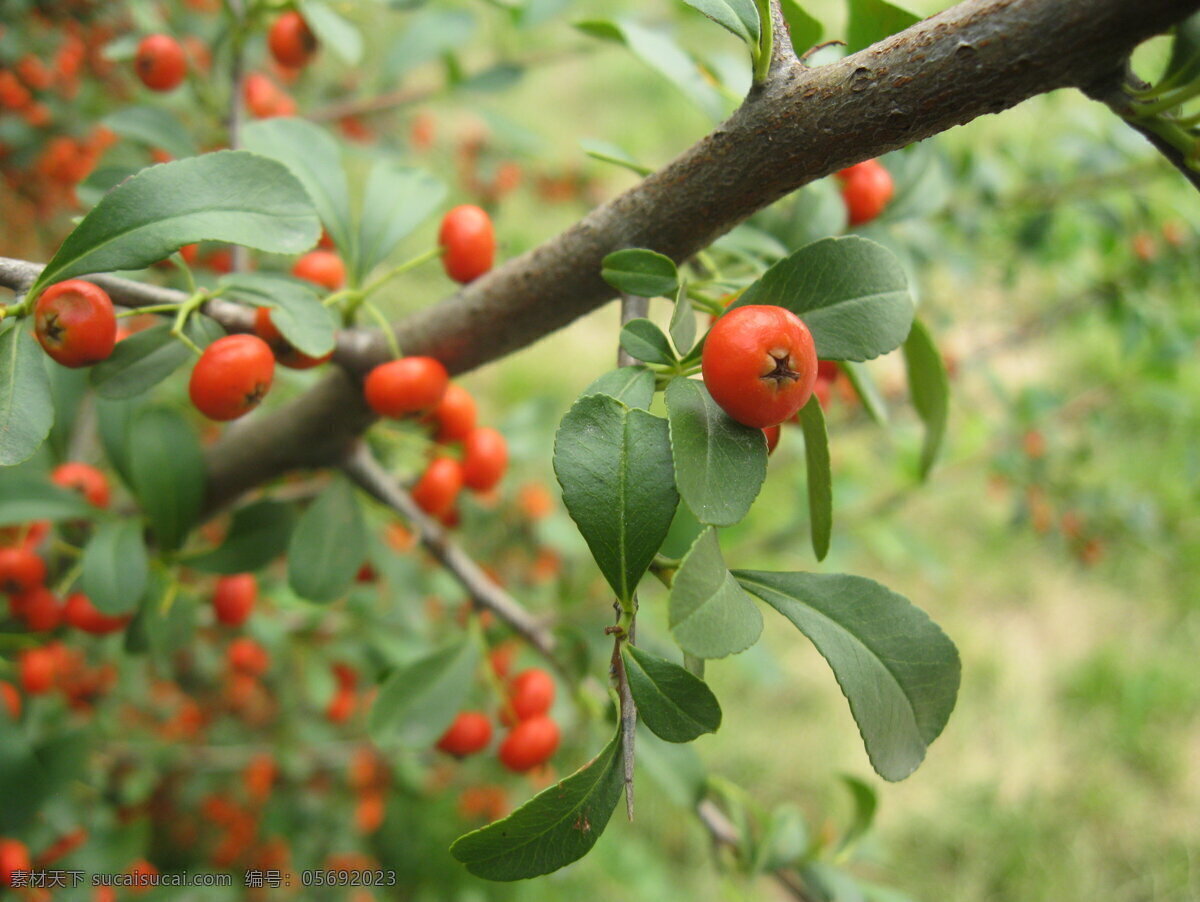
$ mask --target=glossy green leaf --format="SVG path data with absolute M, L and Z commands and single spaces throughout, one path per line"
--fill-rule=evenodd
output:
M 554 470 L 563 491 L 564 502 L 607 580 L 620 600 L 628 602 L 667 533 L 678 501 L 673 475 L 667 421 L 604 395 L 590 395 L 579 399 L 563 418 L 555 439 Z
M 650 363 L 669 365 L 675 361 L 675 356 L 667 337 L 657 325 L 647 318 L 636 318 L 624 324 L 619 337 L 620 346 L 635 359 Z
M 745 291 L 731 307 L 758 304 L 783 306 L 801 318 L 812 332 L 820 359 L 865 361 L 898 348 L 907 336 L 913 320 L 914 309 L 906 274 L 899 260 L 885 247 L 858 236 L 828 238 L 807 245 L 773 266 Z
M 11 466 L 26 460 L 36 452 L 49 433 L 54 421 L 54 410 L 49 379 L 43 363 L 44 353 L 33 337 L 16 320 L 0 325 L 0 435 L 0 466 Z
M 745 517 L 765 481 L 767 455 L 765 438 L 762 431 L 737 423 L 717 405 L 701 381 L 677 377 L 669 383 L 665 393 L 669 416 L 671 445 L 674 462 L 676 484 L 683 500 L 701 522 L 719 526 L 733 525 Z
M 24 826 L 36 819 L 42 806 L 64 792 L 71 781 L 84 774 L 88 750 L 96 741 L 83 730 L 61 729 L 51 736 L 35 743 L 29 735 L 30 730 L 9 728 L 6 709 L 0 713 L 0 797 L 5 801 L 0 807 L 0 834 L 17 835 Z
M 920 21 L 919 17 L 910 12 L 883 0 L 847 0 L 849 11 L 847 31 L 847 50 L 852 53 L 867 47 Z
M 234 574 L 259 570 L 280 556 L 287 550 L 296 521 L 294 510 L 290 504 L 263 499 L 236 510 L 228 532 L 220 546 L 213 550 L 187 560 L 187 564 L 191 569 L 222 574 Z
M 584 389 L 580 396 L 599 394 L 608 395 L 632 408 L 648 409 L 653 399 L 655 384 L 654 374 L 643 365 L 622 366 L 604 374 Z
M 142 510 L 146 514 L 158 545 L 164 550 L 172 551 L 180 547 L 198 518 L 202 507 L 205 483 L 204 461 L 198 438 L 188 420 L 173 408 L 149 407 L 140 411 L 131 422 L 129 438 L 129 463 L 132 488 Z
M 676 294 L 669 327 L 669 331 L 677 352 L 681 356 L 687 356 L 695 344 L 696 336 L 696 317 L 691 302 L 687 296 L 686 284 L 682 280 Z
M 678 273 L 674 262 L 666 256 L 647 249 L 631 248 L 607 254 L 603 259 L 601 275 L 608 284 L 619 291 L 639 297 L 673 296 L 678 289 Z
M 788 26 L 791 44 L 796 54 L 801 57 L 819 43 L 824 32 L 823 27 L 819 21 L 808 14 L 797 0 L 781 0 L 781 9 Z
M 365 276 L 391 254 L 400 242 L 410 234 L 443 204 L 448 190 L 445 183 L 422 170 L 397 165 L 392 160 L 380 160 L 371 169 L 364 194 L 360 230 L 360 278 Z
M 323 305 L 312 284 L 285 275 L 247 272 L 230 274 L 220 280 L 219 285 L 229 298 L 272 308 L 271 322 L 291 345 L 310 357 L 321 357 L 334 349 L 336 323 L 332 311 Z
M 337 13 L 329 4 L 312 0 L 300 0 L 299 6 L 305 20 L 318 40 L 321 48 L 329 47 L 347 66 L 357 66 L 363 61 L 363 36 L 355 25 Z
M 110 113 L 101 122 L 117 134 L 145 145 L 153 149 L 160 149 L 178 159 L 194 156 L 199 150 L 183 123 L 172 113 L 160 107 L 142 106 L 127 106 Z
M 808 501 L 810 520 L 812 546 L 818 562 L 824 560 L 828 552 L 831 538 L 833 509 L 832 502 L 832 480 L 831 463 L 825 419 L 815 392 L 802 409 L 799 415 L 805 441 Z
M 451 854 L 478 877 L 499 881 L 510 881 L 535 877 L 552 872 L 582 857 L 589 852 L 605 829 L 623 790 L 621 739 L 619 730 L 599 755 L 570 777 L 544 790 L 507 817 L 459 838 L 450 848 Z
M 787 618 L 811 640 L 830 665 L 859 727 L 872 766 L 885 780 L 898 781 L 912 773 L 923 760 L 928 746 L 942 731 L 955 703 L 960 677 L 960 661 L 954 645 L 931 619 L 904 597 L 871 580 L 853 575 L 738 571 L 734 573 L 741 585 Z
M 761 634 L 763 622 L 761 613 L 727 568 L 720 550 L 716 530 L 708 528 L 699 536 L 686 556 L 674 578 L 669 601 L 669 624 L 673 637 L 684 651 L 700 658 L 720 658 L 743 651 L 755 643 Z
M 148 577 L 148 557 L 142 534 L 143 525 L 137 518 L 100 523 L 84 549 L 80 582 L 81 588 L 99 610 L 110 615 L 124 614 L 135 609 L 146 589 Z
M 378 695 L 370 710 L 368 726 L 372 740 L 382 745 L 397 743 L 414 748 L 424 749 L 432 747 L 453 721 L 462 707 L 471 688 L 479 661 L 478 643 L 469 637 L 395 669 L 381 684 Z
M 715 732 L 720 727 L 721 711 L 718 701 L 704 681 L 695 676 L 679 665 L 654 655 L 636 646 L 625 644 L 622 649 L 630 688 L 641 720 L 654 734 L 669 742 L 690 742 L 705 733 Z
M 761 29 L 758 11 L 753 0 L 684 0 L 685 3 L 720 25 L 750 46 L 755 46 L 759 43 Z
M 167 378 L 185 362 L 194 360 L 193 352 L 171 334 L 171 323 L 161 323 L 126 338 L 117 344 L 109 358 L 92 367 L 89 376 L 90 385 L 100 397 L 111 400 L 124 400 L 140 395 Z M 197 314 L 189 319 L 185 332 L 202 349 L 226 333 L 213 319 Z
M 922 479 L 927 477 L 936 459 L 945 434 L 949 409 L 949 377 L 941 356 L 927 328 L 919 321 L 915 321 L 904 347 L 905 364 L 913 405 L 925 426 L 925 435 L 920 459 L 919 470 Z
M 287 553 L 289 586 L 302 598 L 316 602 L 330 602 L 344 595 L 350 588 L 366 554 L 367 532 L 359 502 L 350 484 L 344 478 L 335 478 L 302 515 L 292 534 Z
M 841 779 L 851 795 L 854 803 L 854 814 L 850 825 L 842 836 L 838 849 L 849 849 L 871 828 L 877 808 L 877 794 L 869 784 L 853 776 L 842 775 Z
M 50 284 L 80 275 L 143 268 L 163 259 L 186 244 L 209 240 L 238 244 L 273 253 L 298 253 L 316 244 L 321 226 L 301 183 L 279 162 L 245 151 L 220 151 L 150 167 L 109 191 L 68 236 L 30 289 L 36 294 Z

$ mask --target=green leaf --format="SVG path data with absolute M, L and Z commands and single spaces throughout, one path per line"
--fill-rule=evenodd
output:
M 706 526 L 698 520 L 685 503 L 681 501 L 676 510 L 669 532 L 660 549 L 660 554 L 672 560 L 680 560 L 685 556 L 701 533 L 705 530 Z
M 325 307 L 311 284 L 291 277 L 277 274 L 247 272 L 225 275 L 218 283 L 229 298 L 272 308 L 271 322 L 291 345 L 310 357 L 321 357 L 333 350 L 335 343 L 335 321 L 332 311 Z
M 507 817 L 457 839 L 450 848 L 451 854 L 476 876 L 497 881 L 513 881 L 550 873 L 582 857 L 589 852 L 605 829 L 623 789 L 621 736 L 619 730 L 599 755 L 567 779 L 544 790 Z
M 453 10 L 430 7 L 414 15 L 409 21 L 409 26 L 392 44 L 384 68 L 388 77 L 396 78 L 421 65 L 440 59 L 444 53 L 455 50 L 469 43 L 476 26 L 475 19 L 472 14 L 463 10 Z
M 824 239 L 805 246 L 773 266 L 732 304 L 732 308 L 752 304 L 778 305 L 790 310 L 802 319 L 812 332 L 820 359 L 865 361 L 898 348 L 907 335 L 913 321 L 913 305 L 905 271 L 894 255 L 879 244 L 857 236 Z
M 30 290 L 35 295 L 52 283 L 81 275 L 143 268 L 167 257 L 184 245 L 206 240 L 238 244 L 273 253 L 298 253 L 317 243 L 320 225 L 301 183 L 279 162 L 244 151 L 221 151 L 150 167 L 109 191 L 68 236 Z
M 887 404 L 865 364 L 852 361 L 843 361 L 839 366 L 843 376 L 847 378 L 871 419 L 881 426 L 888 426 L 889 419 Z
M 48 436 L 48 444 L 56 459 L 65 460 L 70 456 L 71 439 L 75 432 L 81 404 L 88 388 L 88 368 L 67 368 L 47 357 L 43 358 L 50 385 L 52 402 L 55 413 L 54 423 Z
M 91 386 L 101 398 L 112 400 L 125 400 L 140 395 L 167 378 L 185 362 L 194 359 L 192 351 L 171 334 L 171 323 L 161 323 L 118 342 L 109 358 L 92 367 L 89 376 Z M 184 332 L 202 349 L 226 333 L 213 319 L 197 314 L 189 319 Z
M 761 634 L 763 624 L 762 615 L 725 565 L 720 549 L 716 531 L 709 527 L 698 537 L 686 556 L 674 578 L 669 601 L 669 625 L 675 640 L 685 652 L 701 658 L 718 658 L 741 652 L 755 643 Z
M 1168 64 L 1162 76 L 1163 81 L 1170 78 L 1173 84 L 1180 85 L 1194 81 L 1200 76 L 1200 13 L 1194 13 L 1176 26 L 1172 49 Z
M 702 734 L 716 732 L 721 722 L 721 710 L 717 700 L 705 682 L 678 665 L 627 643 L 622 648 L 629 684 L 640 718 L 654 734 L 669 742 L 691 742 Z
M 97 431 L 107 459 L 126 484 L 131 483 L 129 460 L 129 439 L 130 425 L 136 413 L 140 408 L 139 402 L 131 401 L 115 401 L 97 397 L 96 401 Z
M 754 867 L 754 873 L 762 873 L 791 865 L 801 858 L 808 849 L 809 841 L 808 829 L 802 811 L 793 804 L 785 803 L 774 808 L 763 831 L 762 838 L 757 846 Z
M 409 747 L 424 749 L 432 747 L 454 720 L 466 699 L 471 688 L 479 658 L 478 642 L 468 637 L 421 658 L 403 665 L 394 670 L 381 685 L 377 697 L 370 710 L 368 726 L 371 737 L 377 744 L 386 745 L 396 742 Z
M 656 324 L 645 318 L 636 318 L 626 323 L 622 328 L 619 339 L 620 346 L 635 359 L 650 363 L 669 365 L 675 362 L 675 355 L 666 336 Z
M 823 561 L 828 552 L 831 538 L 833 510 L 832 503 L 832 477 L 828 438 L 824 416 L 815 392 L 800 412 L 800 421 L 804 435 L 807 477 L 807 486 L 813 550 L 818 561 Z
M 954 706 L 960 679 L 960 661 L 953 643 L 927 615 L 902 596 L 869 579 L 850 575 L 735 571 L 739 584 L 782 614 L 813 642 L 832 668 L 861 733 L 872 767 L 887 781 L 903 780 L 919 766 L 930 743 L 940 734 Z
M 360 230 L 360 258 L 358 272 L 360 279 L 385 260 L 402 240 L 438 209 L 445 199 L 447 189 L 446 184 L 422 170 L 400 166 L 389 160 L 380 160 L 371 169 L 364 194 Z
M 683 0 L 687 5 L 697 10 L 739 38 L 748 45 L 756 47 L 760 39 L 760 23 L 758 11 L 753 0 Z
M 847 51 L 852 53 L 872 45 L 919 22 L 921 18 L 899 7 L 881 0 L 847 0 L 849 9 L 847 32 Z
M 178 549 L 197 520 L 202 506 L 205 484 L 204 460 L 198 439 L 188 420 L 175 409 L 151 406 L 140 411 L 131 422 L 129 438 L 129 463 L 132 488 L 161 548 L 170 551 Z
M 103 613 L 113 615 L 123 614 L 135 609 L 146 589 L 148 577 L 148 558 L 142 535 L 142 523 L 138 518 L 100 523 L 84 549 L 82 561 L 81 589 Z
M 143 144 L 153 149 L 160 149 L 178 159 L 194 156 L 199 151 L 186 128 L 174 114 L 160 107 L 131 106 L 119 109 L 105 117 L 101 122 L 115 133 Z
M 870 828 L 873 822 L 877 807 L 877 794 L 872 787 L 860 779 L 847 775 L 842 775 L 841 779 L 851 794 L 854 804 L 854 815 L 850 826 L 845 832 L 839 845 L 839 850 L 844 850 L 853 846 Z
M 359 29 L 332 9 L 328 4 L 311 0 L 300 0 L 299 5 L 301 13 L 322 47 L 328 47 L 349 66 L 357 66 L 363 61 L 363 39 Z
M 694 808 L 704 796 L 706 789 L 706 775 L 703 763 L 694 745 L 665 742 L 640 726 L 636 741 L 637 753 L 636 762 L 640 770 L 648 774 L 663 790 L 673 803 L 685 809 Z
M 89 519 L 97 511 L 86 503 L 77 492 L 66 490 L 41 479 L 14 476 L 0 481 L 0 526 L 22 525 L 35 520 L 61 521 L 66 520 Z M 8 471 L 0 471 L 6 476 Z
M 30 458 L 38 449 L 49 433 L 54 421 L 54 410 L 49 379 L 43 361 L 44 353 L 33 337 L 26 332 L 17 321 L 1 326 L 0 337 L 0 466 L 11 466 Z
M 793 49 L 797 55 L 801 57 L 820 42 L 823 32 L 823 27 L 819 21 L 807 13 L 796 0 L 781 0 L 781 8 L 784 18 L 787 23 Z
M 562 489 L 564 502 L 604 575 L 619 599 L 628 603 L 668 531 L 679 498 L 674 483 L 667 421 L 602 394 L 580 398 L 563 418 L 555 438 L 554 469 Z
M 925 436 L 920 459 L 919 472 L 922 479 L 927 477 L 936 459 L 945 434 L 949 407 L 949 377 L 941 356 L 927 328 L 919 321 L 915 321 L 904 347 L 905 363 L 913 405 L 925 425 Z
M 744 518 L 758 494 L 765 479 L 767 458 L 765 437 L 762 430 L 738 424 L 719 407 L 701 381 L 677 377 L 669 383 L 665 393 L 669 416 L 671 447 L 674 460 L 676 485 L 684 502 L 702 523 L 729 527 Z
M 647 249 L 631 248 L 610 253 L 603 258 L 601 275 L 608 284 L 619 291 L 641 297 L 673 296 L 678 288 L 678 273 L 675 263 L 666 256 Z
M 361 509 L 352 487 L 344 478 L 334 479 L 302 515 L 292 534 L 287 553 L 289 586 L 302 598 L 316 602 L 329 602 L 341 597 L 350 587 L 365 557 L 368 537 Z
M 6 803 L 0 807 L 0 834 L 16 835 L 24 825 L 35 820 L 42 806 L 64 792 L 71 781 L 84 773 L 88 749 L 93 745 L 93 737 L 83 730 L 61 729 L 50 737 L 35 744 L 31 740 L 27 730 L 8 728 L 6 710 L 0 713 L 0 724 L 6 724 L 0 731 L 0 796 Z
M 631 155 L 618 145 L 610 142 L 591 139 L 581 139 L 579 143 L 581 147 L 589 157 L 603 162 L 607 162 L 629 170 L 640 176 L 649 175 L 654 169 L 637 162 Z
M 694 346 L 696 338 L 696 319 L 694 310 L 686 292 L 686 284 L 681 281 L 676 295 L 669 327 L 671 338 L 679 355 L 686 356 Z
M 348 184 L 339 145 L 328 131 L 308 121 L 295 118 L 274 117 L 249 123 L 243 130 L 243 142 L 247 149 L 282 164 L 299 181 L 334 243 L 350 259 L 355 252 Z M 313 240 L 292 252 L 306 250 L 320 236 L 314 236 Z
M 230 574 L 256 571 L 270 563 L 287 550 L 296 520 L 292 505 L 263 499 L 235 511 L 229 530 L 222 544 L 216 549 L 187 560 L 189 568 L 213 573 Z
M 606 373 L 594 381 L 582 392 L 581 396 L 600 394 L 608 395 L 632 408 L 648 409 L 653 399 L 655 384 L 654 374 L 644 366 L 632 365 L 617 368 Z

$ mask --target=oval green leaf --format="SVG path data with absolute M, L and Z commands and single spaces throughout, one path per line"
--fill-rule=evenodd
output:
M 173 408 L 151 407 L 137 412 L 130 426 L 128 452 L 131 487 L 148 519 L 158 545 L 164 550 L 171 551 L 178 549 L 197 520 L 202 506 L 205 483 L 204 458 L 198 439 L 188 420 Z
M 607 283 L 617 290 L 628 294 L 643 297 L 673 296 L 678 288 L 678 273 L 675 263 L 664 255 L 647 249 L 631 248 L 610 253 L 603 258 L 601 275 Z
M 467 697 L 479 659 L 478 644 L 470 636 L 460 641 L 397 668 L 385 679 L 370 710 L 368 726 L 372 739 L 379 744 L 399 743 L 405 746 L 422 749 L 431 748 L 454 720 Z
M 903 349 L 912 402 L 925 427 L 925 434 L 919 464 L 919 474 L 922 479 L 926 479 L 936 459 L 945 434 L 949 409 L 949 377 L 943 360 L 927 328 L 919 320 L 914 323 Z
M 171 334 L 171 323 L 161 323 L 118 342 L 109 358 L 92 367 L 88 377 L 91 386 L 101 398 L 112 400 L 128 399 L 140 395 L 167 378 L 178 368 L 193 357 L 192 351 Z M 200 315 L 193 315 L 185 328 L 186 334 L 202 349 L 226 333 L 213 319 Z
M 727 568 L 722 557 L 716 531 L 710 527 L 697 538 L 674 577 L 669 600 L 669 624 L 673 637 L 683 650 L 699 658 L 720 658 L 743 651 L 757 641 L 762 632 L 763 622 L 761 613 Z
M 715 732 L 721 723 L 721 711 L 718 701 L 704 681 L 677 664 L 651 654 L 636 646 L 625 644 L 622 649 L 630 687 L 640 718 L 653 733 L 666 741 L 680 743 L 690 742 L 705 733 Z
M 232 574 L 255 571 L 270 563 L 287 550 L 296 520 L 292 505 L 263 499 L 235 511 L 228 533 L 220 546 L 211 551 L 187 560 L 189 568 L 213 573 Z
M 363 196 L 362 214 L 359 230 L 360 255 L 358 272 L 360 280 L 390 255 L 401 241 L 438 209 L 448 192 L 445 183 L 422 170 L 398 165 L 391 160 L 380 160 L 371 168 Z
M 759 43 L 760 23 L 758 11 L 753 0 L 683 0 L 689 5 L 739 38 L 749 46 L 755 46 Z
M 350 587 L 365 557 L 368 537 L 361 509 L 353 489 L 347 481 L 339 477 L 335 479 L 305 511 L 292 534 L 288 549 L 288 583 L 301 598 L 316 602 L 329 602 L 341 597 Z
M 650 363 L 669 365 L 675 362 L 675 355 L 666 336 L 656 324 L 645 318 L 635 318 L 624 325 L 620 333 L 619 342 L 622 348 L 635 359 Z
M 325 307 L 311 284 L 285 275 L 261 273 L 235 273 L 222 278 L 219 283 L 226 295 L 233 299 L 272 308 L 271 322 L 291 345 L 310 357 L 320 357 L 332 351 L 335 345 L 336 324 L 331 310 Z
M 832 473 L 827 431 L 824 416 L 815 392 L 800 412 L 800 421 L 804 435 L 807 478 L 807 489 L 810 518 L 812 547 L 818 561 L 823 561 L 829 550 L 832 528 Z
M 142 535 L 142 524 L 139 518 L 100 523 L 84 549 L 80 582 L 82 590 L 101 612 L 112 615 L 128 613 L 136 608 L 146 589 L 148 578 L 148 558 Z
M 30 458 L 38 449 L 49 433 L 54 421 L 54 410 L 49 379 L 43 362 L 44 354 L 34 338 L 23 329 L 17 320 L 4 324 L 0 333 L 0 466 L 11 466 Z
M 580 396 L 601 394 L 610 396 L 632 408 L 648 409 L 653 399 L 655 386 L 654 373 L 642 365 L 632 365 L 617 368 L 604 374 L 584 389 Z

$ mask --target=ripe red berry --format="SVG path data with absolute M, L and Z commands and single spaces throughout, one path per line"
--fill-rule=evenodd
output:
M 548 716 L 539 716 L 519 722 L 507 735 L 499 747 L 498 756 L 503 765 L 514 772 L 524 772 L 546 762 L 554 753 L 557 748 L 560 736 L 557 724 Z
M 781 433 L 781 425 L 764 428 L 763 431 L 766 438 L 767 444 L 768 455 L 772 454 L 779 442 Z
M 701 363 L 704 382 L 714 400 L 735 420 L 747 426 L 761 429 L 779 424 L 793 415 L 807 402 L 816 380 L 817 358 L 811 333 L 800 319 L 781 306 L 749 305 L 736 308 L 723 315 L 711 329 L 705 342 Z
M 521 672 L 514 677 L 509 686 L 508 706 L 518 721 L 528 720 L 547 713 L 551 708 L 555 695 L 555 683 L 548 671 L 538 668 L 531 668 Z
M 305 254 L 293 265 L 292 274 L 297 277 L 309 281 L 332 291 L 336 291 L 344 285 L 346 274 L 345 266 L 339 255 L 332 251 L 318 249 Z
M 433 412 L 432 416 L 436 424 L 435 441 L 442 443 L 465 440 L 475 427 L 477 412 L 474 400 L 467 390 L 456 384 L 449 384 L 441 400 Z
M 14 875 L 18 872 L 23 872 L 21 884 L 25 886 L 31 886 L 29 879 L 32 866 L 28 849 L 24 843 L 14 839 L 2 838 L 0 842 L 0 886 L 12 887 L 18 882 Z
M 301 68 L 307 64 L 318 49 L 318 41 L 299 12 L 289 11 L 279 16 L 272 25 L 268 34 L 268 46 L 272 55 L 281 66 L 296 69 Z
M 227 662 L 233 670 L 254 677 L 261 676 L 269 669 L 270 661 L 267 651 L 256 641 L 247 637 L 241 637 L 231 642 L 227 650 Z
M 379 415 L 397 418 L 431 411 L 440 403 L 447 389 L 449 378 L 444 366 L 435 358 L 416 356 L 390 361 L 374 368 L 367 376 L 364 382 L 364 395 L 369 406 Z
M 855 225 L 865 224 L 880 215 L 894 195 L 894 185 L 892 177 L 888 170 L 876 160 L 872 159 L 840 171 L 837 176 L 842 183 L 841 192 L 846 205 L 850 224 Z
M 64 617 L 68 624 L 81 631 L 94 635 L 104 635 L 124 629 L 132 619 L 132 615 L 107 615 L 98 610 L 85 594 L 76 592 L 67 598 L 64 610 Z
M 273 352 L 278 363 L 288 368 L 300 370 L 311 368 L 328 361 L 332 356 L 332 352 L 319 358 L 313 358 L 298 350 L 288 342 L 272 322 L 270 307 L 258 307 L 255 314 L 254 333 L 268 344 Z
M 192 402 L 201 413 L 213 420 L 226 421 L 241 417 L 259 404 L 270 389 L 274 371 L 274 357 L 268 345 L 255 335 L 238 334 L 223 337 L 209 345 L 193 368 L 189 384 L 189 394 Z
M 24 547 L 0 548 L 0 590 L 10 595 L 22 595 L 43 584 L 46 577 L 46 567 L 42 558 L 32 551 Z
M 117 327 L 112 303 L 106 292 L 94 284 L 75 278 L 50 286 L 38 299 L 35 306 L 35 334 L 46 353 L 59 364 L 71 368 L 78 368 L 96 363 L 109 357 L 116 342 Z
M 412 490 L 412 497 L 421 509 L 432 516 L 440 517 L 449 513 L 463 484 L 462 468 L 458 462 L 449 457 L 440 457 L 433 460 Z
M 56 467 L 51 474 L 51 480 L 54 484 L 77 491 L 82 495 L 88 503 L 98 508 L 107 508 L 110 498 L 110 489 L 108 481 L 104 474 L 96 468 L 87 464 L 76 462 L 67 462 Z
M 144 85 L 152 90 L 165 92 L 175 89 L 182 81 L 186 73 L 186 58 L 182 46 L 173 38 L 164 34 L 156 34 L 145 37 L 138 45 L 135 57 L 135 71 Z
M 492 735 L 492 724 L 484 713 L 473 711 L 465 711 L 459 713 L 452 724 L 438 741 L 437 748 L 447 753 L 461 757 L 481 751 L 490 743 Z
M 13 720 L 19 719 L 22 708 L 22 702 L 21 697 L 17 689 L 11 683 L 0 681 L 0 700 L 2 700 L 9 717 Z
M 221 623 L 230 626 L 240 626 L 248 618 L 254 607 L 258 593 L 258 586 L 255 575 L 248 573 L 221 577 L 216 584 L 213 596 L 213 605 L 217 620 Z
M 492 269 L 496 247 L 493 227 L 490 217 L 482 208 L 472 205 L 460 205 L 445 213 L 439 232 L 439 243 L 443 250 L 443 264 L 448 277 L 460 283 L 468 283 Z
M 326 711 L 326 717 L 331 723 L 338 724 L 346 722 L 353 715 L 357 702 L 354 691 L 343 688 L 337 691 L 331 700 Z
M 19 677 L 22 688 L 27 695 L 44 694 L 54 686 L 58 670 L 58 655 L 54 649 L 48 646 L 28 649 L 19 654 Z
M 496 486 L 506 471 L 508 459 L 506 442 L 502 434 L 493 428 L 484 427 L 472 431 L 467 437 L 464 443 L 464 456 L 462 466 L 464 484 L 476 492 L 486 492 Z
M 56 629 L 63 620 L 63 607 L 52 591 L 43 586 L 38 586 L 21 596 L 15 603 L 29 629 L 36 631 L 50 631 Z

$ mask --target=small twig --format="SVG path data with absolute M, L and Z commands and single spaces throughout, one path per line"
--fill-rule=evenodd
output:
M 633 319 L 646 317 L 649 309 L 649 299 L 631 294 L 622 293 L 620 318 L 622 327 Z M 632 365 L 638 362 L 622 348 L 618 347 L 617 366 L 623 366 Z
M 715 844 L 727 846 L 736 850 L 740 847 L 737 829 L 715 803 L 708 799 L 702 799 L 695 808 L 697 816 L 709 832 Z M 810 891 L 800 874 L 791 868 L 781 867 L 770 872 L 772 877 L 799 902 L 817 902 L 817 897 Z

